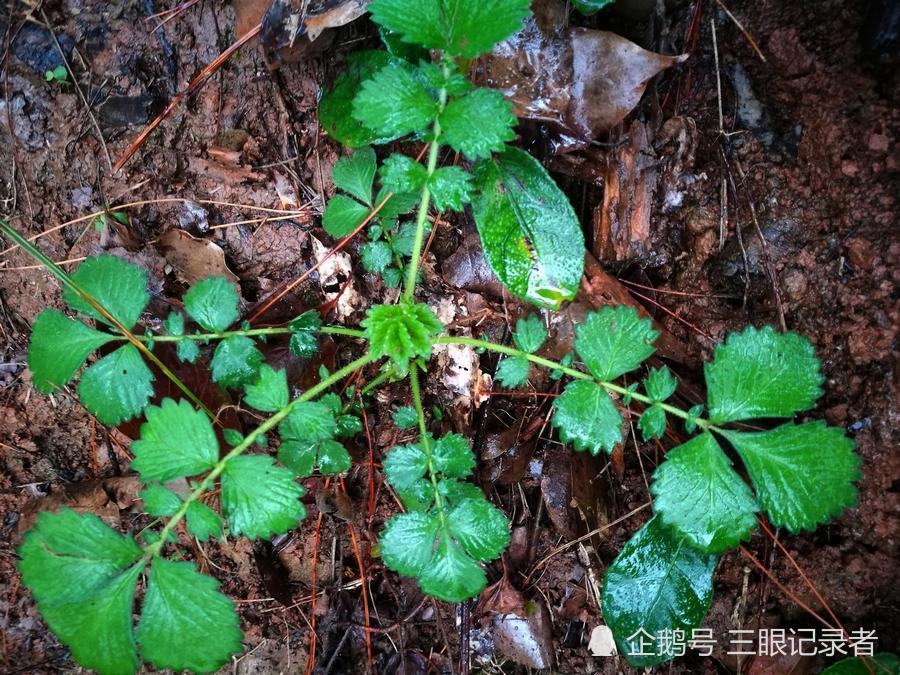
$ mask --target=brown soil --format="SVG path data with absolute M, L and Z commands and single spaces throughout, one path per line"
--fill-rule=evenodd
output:
M 625 281 L 655 287 L 639 299 L 671 333 L 685 357 L 670 363 L 689 386 L 703 385 L 697 365 L 730 330 L 780 321 L 811 338 L 823 362 L 827 393 L 811 415 L 848 428 L 863 461 L 859 506 L 813 534 L 777 536 L 847 628 L 876 629 L 879 651 L 900 649 L 900 458 L 897 441 L 898 224 L 900 117 L 897 74 L 864 54 L 859 37 L 866 3 L 837 0 L 802 3 L 735 1 L 728 6 L 758 42 L 768 61 L 762 62 L 729 18 L 704 1 L 697 45 L 688 63 L 656 81 L 633 116 L 606 140 L 614 147 L 574 153 L 599 164 L 625 146 L 633 119 L 650 133 L 647 151 L 660 175 L 654 187 L 649 246 L 600 262 Z M 445 429 L 473 430 L 482 485 L 513 520 L 513 546 L 488 575 L 510 585 L 465 608 L 424 602 L 412 581 L 401 580 L 367 555 L 385 518 L 397 509 L 388 491 L 379 489 L 375 512 L 368 513 L 368 468 L 361 462 L 345 480 L 346 491 L 311 480 L 310 516 L 296 531 L 270 545 L 237 540 L 192 552 L 238 602 L 249 653 L 236 665 L 239 672 L 295 671 L 308 662 L 312 560 L 317 554 L 317 673 L 365 672 L 367 662 L 354 536 L 360 543 L 371 593 L 372 625 L 391 630 L 371 635 L 376 672 L 453 672 L 465 650 L 484 672 L 526 672 L 497 650 L 490 661 L 492 634 L 481 621 L 485 608 L 522 598 L 545 605 L 550 628 L 543 633 L 555 671 L 581 673 L 626 671 L 624 663 L 591 657 L 585 645 L 601 618 L 590 590 L 626 540 L 647 517 L 647 509 L 537 566 L 555 548 L 648 502 L 646 478 L 662 458 L 656 445 L 630 442 L 613 464 L 563 453 L 540 423 L 549 399 L 493 397 L 476 412 L 454 392 L 442 368 L 428 394 L 446 408 Z M 56 49 L 37 25 L 23 21 L 25 4 L 12 2 L 0 16 L 5 49 L 0 106 L 0 215 L 31 235 L 112 203 L 175 197 L 278 208 L 295 199 L 306 213 L 291 220 L 208 228 L 258 216 L 247 208 L 162 202 L 132 210 L 128 229 L 110 222 L 102 233 L 84 221 L 40 239 L 44 252 L 61 261 L 111 249 L 148 268 L 157 306 L 180 296 L 191 277 L 155 239 L 175 227 L 221 245 L 228 267 L 238 275 L 247 308 L 312 263 L 316 238 L 329 245 L 317 218 L 333 187 L 327 176 L 341 149 L 316 126 L 317 95 L 340 71 L 347 53 L 376 41 L 365 19 L 332 33 L 328 47 L 270 73 L 257 47 L 246 47 L 158 129 L 121 173 L 112 178 L 93 125 L 72 85 L 45 82 L 44 71 L 56 64 Z M 17 543 L 40 498 L 92 511 L 126 532 L 143 525 L 132 484 L 98 480 L 129 476 L 128 428 L 107 431 L 86 413 L 72 393 L 46 397 L 33 391 L 24 362 L 31 321 L 46 306 L 61 307 L 58 284 L 41 270 L 6 270 L 33 264 L 17 251 L 0 262 L 0 617 L 0 654 L 5 672 L 53 672 L 74 667 L 66 649 L 48 632 L 15 570 Z M 235 37 L 232 5 L 203 2 L 166 26 L 164 40 L 148 33 L 144 20 L 151 3 L 62 2 L 43 5 L 78 77 L 114 162 L 148 121 Z M 816 621 L 738 552 L 725 554 L 716 573 L 717 591 L 708 623 L 721 637 L 713 659 L 679 659 L 668 672 L 734 672 L 739 665 L 724 653 L 728 629 L 818 627 Z M 507 318 L 526 311 L 479 276 L 465 217 L 438 231 L 426 273 L 425 294 L 452 309 L 460 328 L 473 323 L 503 339 Z M 694 2 L 669 7 L 665 16 L 635 21 L 610 12 L 588 20 L 664 53 L 689 50 Z M 772 540 L 757 532 L 746 547 L 785 588 L 818 613 L 824 608 Z M 404 436 L 389 421 L 390 406 L 409 402 L 403 387 L 387 387 L 369 414 L 377 459 Z M 588 224 L 602 200 L 602 190 L 560 167 L 560 179 Z M 272 320 L 324 302 L 316 277 L 280 304 Z M 365 305 L 382 297 L 385 289 L 356 266 L 355 288 Z M 720 134 L 710 19 L 716 19 L 725 135 Z M 789 672 L 782 663 L 744 663 L 744 672 Z M 730 204 L 720 247 L 721 184 L 724 179 Z M 736 114 L 748 104 L 748 82 L 761 114 L 754 120 Z M 322 358 L 345 363 L 349 349 L 339 343 Z M 295 365 L 291 377 L 300 384 L 318 365 Z M 354 458 L 367 462 L 366 438 L 360 438 Z M 274 344 L 269 359 L 285 359 L 283 345 Z M 484 356 L 480 367 L 491 373 L 495 359 Z M 313 537 L 320 513 L 317 553 Z

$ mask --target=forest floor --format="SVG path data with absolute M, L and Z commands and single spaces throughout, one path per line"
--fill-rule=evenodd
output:
M 721 637 L 711 659 L 690 655 L 663 668 L 670 673 L 816 673 L 825 660 L 729 656 L 726 637 L 731 629 L 822 627 L 800 604 L 827 613 L 791 558 L 848 629 L 876 630 L 879 651 L 900 649 L 900 467 L 898 395 L 900 115 L 897 68 L 866 53 L 865 2 L 729 2 L 747 34 L 709 0 L 692 0 L 635 18 L 609 10 L 579 23 L 615 31 L 654 51 L 691 57 L 652 82 L 639 107 L 616 129 L 589 146 L 553 155 L 547 129 L 523 124 L 522 142 L 542 159 L 570 197 L 584 225 L 593 260 L 571 314 L 613 299 L 643 305 L 670 335 L 666 361 L 687 385 L 683 403 L 702 382 L 700 365 L 727 333 L 750 324 L 781 326 L 809 336 L 823 362 L 826 394 L 811 414 L 846 428 L 863 460 L 858 506 L 812 534 L 756 533 L 743 550 L 723 555 L 715 575 L 716 592 L 707 624 Z M 129 223 L 80 219 L 39 239 L 42 250 L 62 262 L 110 250 L 148 269 L 154 298 L 180 297 L 188 283 L 214 272 L 238 279 L 247 312 L 311 265 L 333 243 L 321 229 L 322 206 L 335 191 L 328 176 L 342 149 L 317 126 L 317 102 L 353 51 L 379 42 L 366 17 L 330 33 L 273 71 L 255 43 L 242 48 L 203 88 L 183 102 L 115 176 L 109 168 L 168 101 L 239 35 L 233 3 L 206 0 L 151 34 L 147 13 L 167 9 L 150 1 L 49 0 L 27 22 L 25 3 L 7 2 L 0 10 L 3 61 L 0 76 L 0 215 L 30 236 L 101 210 L 106 203 L 146 202 L 127 210 Z M 234 672 L 292 672 L 307 667 L 312 616 L 316 616 L 316 673 L 452 673 L 463 660 L 486 673 L 523 672 L 542 663 L 560 673 L 627 673 L 625 662 L 590 656 L 586 645 L 600 618 L 595 596 L 606 566 L 649 515 L 647 478 L 679 436 L 674 429 L 661 444 L 629 440 L 609 459 L 570 453 L 555 440 L 547 424 L 547 396 L 492 396 L 476 408 L 445 358 L 429 378 L 428 400 L 445 408 L 444 426 L 474 437 L 478 481 L 513 522 L 512 547 L 488 574 L 503 584 L 477 602 L 458 607 L 423 600 L 413 581 L 401 580 L 368 555 L 384 520 L 398 508 L 386 489 L 369 506 L 368 459 L 407 439 L 389 420 L 391 407 L 410 402 L 403 386 L 386 387 L 368 412 L 373 448 L 362 437 L 349 449 L 360 462 L 341 483 L 311 479 L 310 516 L 293 532 L 268 545 L 232 539 L 195 549 L 196 560 L 237 601 L 248 646 Z M 128 447 L 137 424 L 106 430 L 68 393 L 48 397 L 35 392 L 24 364 L 31 324 L 42 308 L 61 307 L 59 284 L 20 252 L 2 252 L 0 268 L 0 669 L 9 673 L 70 671 L 75 663 L 47 629 L 16 572 L 16 547 L 39 509 L 67 505 L 95 513 L 125 532 L 141 517 Z M 528 311 L 488 277 L 471 220 L 464 213 L 439 226 L 426 263 L 425 294 L 457 328 L 474 326 L 503 339 L 510 319 Z M 384 298 L 384 286 L 359 268 L 356 242 L 330 275 L 312 275 L 265 316 L 278 322 L 345 292 L 354 294 L 344 321 L 357 323 L 367 306 Z M 523 607 L 531 613 L 529 641 L 500 636 L 490 631 L 490 609 Z M 345 344 L 329 341 L 316 360 L 291 364 L 291 384 L 302 386 L 324 365 L 344 361 Z M 359 567 L 350 532 L 359 536 L 371 605 L 373 662 L 367 657 Z M 45 18 L 70 62 L 91 114 L 72 83 L 48 82 L 44 74 L 61 63 Z M 201 367 L 184 374 L 211 401 L 227 404 Z M 266 356 L 271 363 L 287 363 L 286 345 L 273 341 Z M 259 3 L 237 3 L 244 25 Z M 551 392 L 557 383 L 537 380 L 531 392 Z M 496 359 L 485 355 L 479 368 L 491 374 Z

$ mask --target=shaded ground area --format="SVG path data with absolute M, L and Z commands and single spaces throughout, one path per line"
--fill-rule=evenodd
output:
M 543 158 L 572 198 L 595 257 L 577 302 L 553 322 L 562 343 L 585 308 L 621 297 L 645 306 L 671 334 L 665 360 L 684 379 L 679 404 L 699 401 L 700 362 L 730 330 L 769 323 L 807 334 L 823 360 L 826 394 L 812 415 L 847 428 L 863 460 L 859 505 L 831 525 L 805 535 L 775 534 L 848 629 L 876 629 L 882 651 L 900 648 L 897 572 L 900 541 L 900 456 L 897 451 L 898 187 L 900 124 L 896 67 L 866 53 L 865 3 L 832 0 L 818 3 L 737 2 L 729 6 L 766 55 L 763 63 L 737 27 L 711 3 L 673 3 L 662 15 L 606 11 L 583 24 L 614 30 L 659 53 L 693 52 L 690 60 L 653 83 L 639 108 L 620 128 L 590 147 Z M 129 210 L 129 224 L 85 219 L 40 239 L 43 250 L 61 262 L 109 249 L 148 268 L 157 311 L 199 277 L 228 270 L 239 280 L 248 317 L 257 302 L 310 266 L 332 243 L 319 227 L 322 204 L 331 194 L 330 169 L 342 150 L 317 128 L 317 96 L 341 70 L 348 52 L 378 43 L 365 19 L 333 32 L 299 58 L 271 73 L 257 48 L 246 47 L 160 127 L 122 172 L 111 178 L 106 155 L 115 160 L 158 111 L 236 37 L 231 3 L 202 2 L 153 35 L 144 22 L 154 3 L 47 2 L 42 6 L 94 114 L 92 120 L 73 85 L 46 81 L 44 73 L 62 62 L 40 14 L 26 22 L 22 3 L 6 3 L 0 22 L 9 56 L 3 64 L 0 110 L 0 214 L 31 235 L 101 209 L 104 203 L 149 202 Z M 423 599 L 412 581 L 398 579 L 369 554 L 383 522 L 398 506 L 377 479 L 370 485 L 366 436 L 350 448 L 359 462 L 340 485 L 310 478 L 310 517 L 294 532 L 267 546 L 238 540 L 194 549 L 195 560 L 238 601 L 249 654 L 236 665 L 239 672 L 292 671 L 307 665 L 311 617 L 317 620 L 316 672 L 365 672 L 367 661 L 355 537 L 369 584 L 374 668 L 381 673 L 453 672 L 464 654 L 484 672 L 520 672 L 543 663 L 561 672 L 617 672 L 625 664 L 589 656 L 586 642 L 601 619 L 595 597 L 605 568 L 650 512 L 647 479 L 680 432 L 672 428 L 661 445 L 629 441 L 610 460 L 575 455 L 559 445 L 545 423 L 550 403 L 545 396 L 492 396 L 476 409 L 471 396 L 472 379 L 495 368 L 492 356 L 439 354 L 428 393 L 445 411 L 444 428 L 471 434 L 479 457 L 478 481 L 513 522 L 513 546 L 488 576 L 497 583 L 476 603 L 457 608 Z M 32 390 L 24 363 L 30 324 L 41 308 L 60 305 L 58 285 L 17 251 L 0 261 L 0 610 L 5 672 L 50 672 L 74 667 L 67 653 L 46 629 L 15 571 L 15 548 L 37 508 L 65 504 L 92 511 L 126 532 L 146 525 L 128 469 L 131 426 L 109 431 L 91 419 L 72 394 L 45 397 Z M 716 573 L 717 592 L 707 624 L 721 637 L 712 659 L 679 659 L 669 672 L 734 672 L 740 664 L 726 654 L 728 630 L 760 627 L 811 628 L 819 625 L 795 600 L 824 615 L 822 605 L 771 537 L 757 531 L 745 551 L 725 554 Z M 509 322 L 528 312 L 486 279 L 471 222 L 465 216 L 439 227 L 428 259 L 423 294 L 459 332 L 475 328 L 503 340 Z M 387 291 L 354 262 L 351 275 L 339 268 L 300 285 L 267 317 L 274 322 L 325 302 L 343 288 L 354 301 L 323 306 L 351 324 Z M 375 460 L 407 436 L 390 422 L 390 407 L 409 403 L 407 390 L 385 387 L 368 413 Z M 304 387 L 320 365 L 347 362 L 348 346 L 324 343 L 320 359 L 290 365 L 291 384 Z M 527 610 L 533 647 L 490 628 L 493 613 Z M 743 672 L 816 672 L 823 661 L 742 664 Z M 186 376 L 217 406 L 227 404 L 199 368 Z M 538 153 L 546 151 L 546 130 L 523 125 L 523 142 Z M 270 363 L 287 361 L 285 344 L 269 345 Z M 535 379 L 533 392 L 553 392 L 557 383 Z M 791 598 L 751 562 L 749 554 L 795 598 Z M 719 61 L 714 53 L 710 19 L 715 22 Z

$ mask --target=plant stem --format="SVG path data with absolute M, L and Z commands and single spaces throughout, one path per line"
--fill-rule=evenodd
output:
M 431 197 L 429 182 L 437 167 L 440 146 L 439 139 L 441 134 L 440 115 L 443 111 L 447 103 L 448 95 L 446 88 L 441 88 L 438 93 L 439 100 L 438 111 L 433 124 L 433 136 L 429 150 L 427 166 L 427 180 L 422 189 L 416 224 L 416 229 L 403 297 L 409 301 L 413 298 L 420 261 L 424 242 L 425 228 Z M 449 76 L 449 66 L 445 60 L 442 64 L 445 78 Z
M 446 517 L 443 505 L 443 500 L 438 489 L 437 472 L 434 464 L 422 401 L 417 366 L 412 364 L 409 375 L 411 386 L 413 403 L 417 413 L 421 445 L 427 460 L 427 468 L 434 492 L 436 509 L 441 523 L 442 529 L 446 529 Z
M 296 405 L 314 398 L 344 378 L 373 361 L 369 353 L 338 370 L 299 396 L 252 431 L 236 446 L 220 460 L 185 500 L 179 509 L 169 520 L 160 533 L 160 540 L 144 548 L 146 558 L 159 555 L 169 535 L 185 515 L 190 504 L 197 500 L 213 484 L 215 480 L 224 470 L 228 461 L 242 454 L 262 435 L 268 433 L 287 417 Z
M 700 427 L 707 430 L 716 428 L 707 420 L 693 417 L 686 411 L 668 404 L 655 402 L 649 397 L 616 384 L 600 380 L 591 375 L 548 359 L 512 347 L 474 338 L 456 337 L 439 337 L 434 340 L 434 344 L 461 344 L 492 351 L 504 354 L 508 356 L 524 358 L 537 365 L 553 370 L 557 370 L 576 379 L 589 380 L 595 382 L 609 391 L 630 397 L 647 405 L 658 405 L 667 412 L 685 420 L 692 420 Z
M 164 335 L 160 336 L 148 335 L 135 336 L 141 342 L 180 342 L 185 340 L 206 341 L 227 339 L 236 336 L 245 336 L 250 337 L 268 335 L 278 335 L 289 334 L 293 331 L 288 327 L 272 327 L 243 330 L 226 331 L 218 333 L 204 333 L 186 334 L 178 336 Z M 363 331 L 337 326 L 323 326 L 315 331 L 324 334 L 340 335 L 358 338 L 364 337 Z

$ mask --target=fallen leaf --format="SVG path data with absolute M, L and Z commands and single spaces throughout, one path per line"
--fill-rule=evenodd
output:
M 314 257 L 317 262 L 323 262 L 318 269 L 319 283 L 327 302 L 335 302 L 335 309 L 336 318 L 340 321 L 350 318 L 362 305 L 362 299 L 357 289 L 357 285 L 352 273 L 352 261 L 349 255 L 341 251 L 325 259 L 330 250 L 316 238 L 311 236 Z
M 121 477 L 115 477 L 69 484 L 62 484 L 47 496 L 28 502 L 22 510 L 18 525 L 20 536 L 29 530 L 35 522 L 39 513 L 43 511 L 57 511 L 62 508 L 69 508 L 79 514 L 91 513 L 99 517 L 111 526 L 117 529 L 121 527 L 120 511 L 128 508 L 140 501 L 138 495 L 141 485 L 136 475 Z
M 554 656 L 552 629 L 552 623 L 548 609 L 541 600 L 527 600 L 523 594 L 512 586 L 505 576 L 496 585 L 484 591 L 482 597 L 486 598 L 481 609 L 486 619 L 490 624 L 496 655 L 507 658 L 526 667 L 545 670 L 554 666 Z
M 196 238 L 180 229 L 170 229 L 161 236 L 157 241 L 167 262 L 175 269 L 182 280 L 189 285 L 211 276 L 223 276 L 233 283 L 238 283 L 238 278 L 227 266 L 222 248 L 210 240 Z

